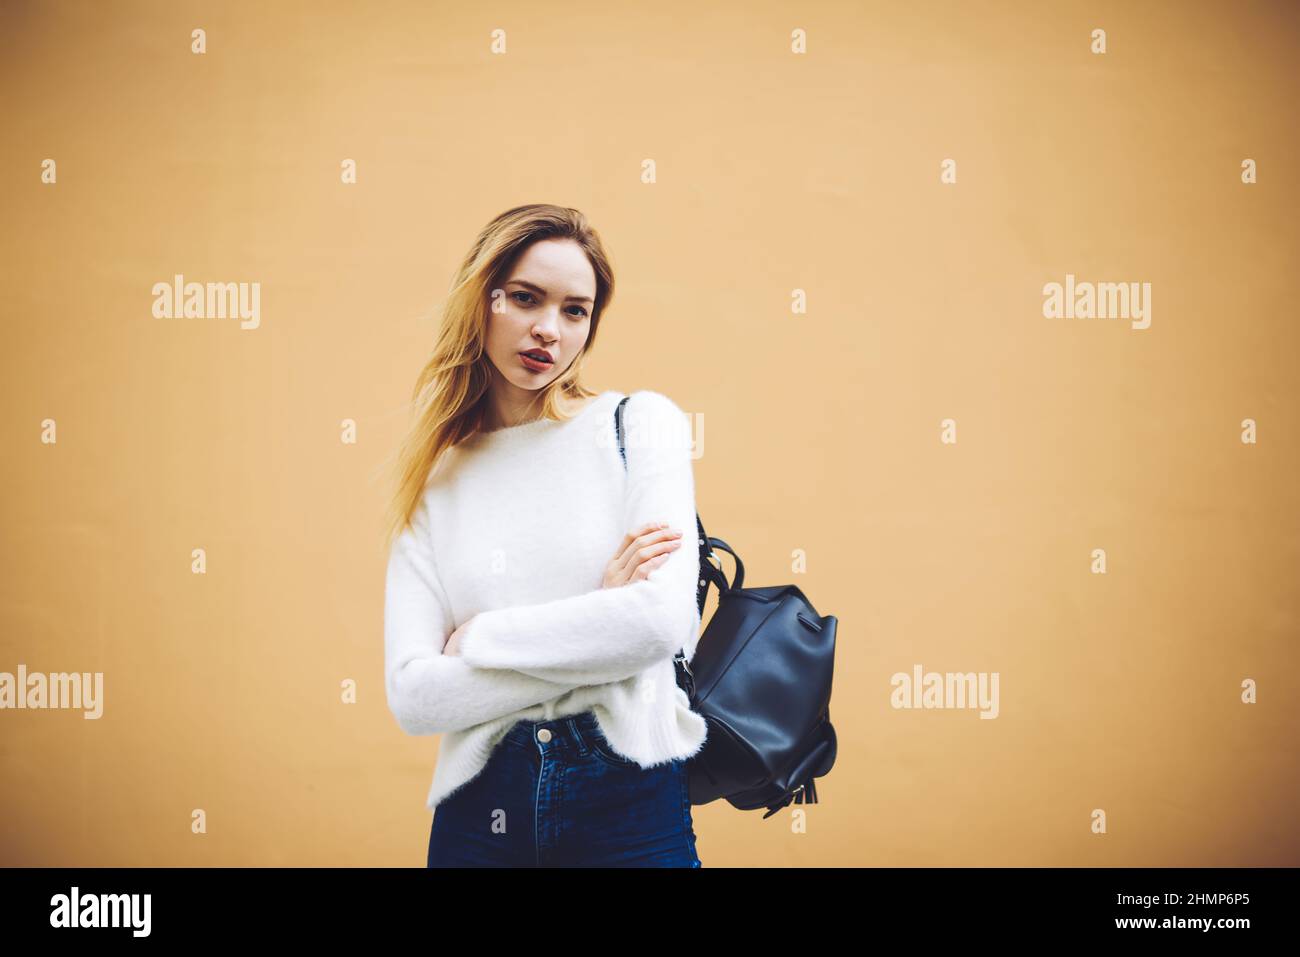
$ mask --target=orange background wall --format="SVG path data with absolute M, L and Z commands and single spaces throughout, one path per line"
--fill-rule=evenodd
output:
M 1297 657 L 1300 553 L 1295 296 L 1300 10 L 1291 3 L 605 3 L 9 2 L 0 6 L 5 364 L 0 670 L 104 672 L 104 717 L 69 711 L 0 711 L 0 863 L 66 865 L 424 865 L 435 739 L 405 737 L 386 708 L 383 685 L 381 516 L 406 402 L 453 270 L 484 222 L 528 201 L 578 206 L 592 218 L 614 257 L 619 287 L 592 354 L 590 387 L 661 390 L 705 424 L 695 478 L 705 527 L 741 551 L 750 585 L 795 582 L 840 623 L 834 698 L 840 757 L 803 824 L 713 804 L 694 809 L 703 865 L 1300 865 Z M 261 283 L 261 324 L 153 318 L 151 287 L 179 272 L 189 280 Z M 1000 714 L 891 708 L 891 674 L 924 670 L 999 673 Z M 1043 317 L 1043 285 L 1076 279 L 1151 283 L 1152 324 Z M 207 549 L 207 574 L 191 574 L 192 549 Z M 190 833 L 193 809 L 207 812 L 207 833 Z M 343 160 L 357 161 L 357 183 L 340 182 Z M 1242 183 L 1242 160 L 1257 162 L 1258 183 Z M 344 680 L 357 681 L 357 704 L 339 700 Z M 1258 703 L 1241 702 L 1244 680 L 1258 682 Z M 190 52 L 194 28 L 206 30 L 206 53 Z

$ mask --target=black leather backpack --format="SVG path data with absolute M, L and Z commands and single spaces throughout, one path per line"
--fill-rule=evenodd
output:
M 741 811 L 768 807 L 764 819 L 787 805 L 817 803 L 814 779 L 830 772 L 836 758 L 837 739 L 829 714 L 837 618 L 819 615 L 797 585 L 743 588 L 744 567 L 737 553 L 721 539 L 708 537 L 697 512 L 700 572 L 698 603 L 702 615 L 710 582 L 718 588 L 719 604 L 703 632 L 693 658 L 688 662 L 682 650 L 674 657 L 678 684 L 687 694 L 692 710 L 704 717 L 709 731 L 703 748 L 687 762 L 691 805 L 705 804 L 722 797 Z M 619 450 L 626 468 L 622 415 L 628 396 L 623 396 L 614 412 Z M 729 552 L 735 563 L 735 579 L 729 583 L 713 548 Z

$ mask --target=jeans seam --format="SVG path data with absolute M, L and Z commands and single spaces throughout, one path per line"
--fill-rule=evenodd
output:
M 680 769 L 683 806 L 683 839 L 686 846 L 687 858 L 693 868 L 698 860 L 698 854 L 692 846 L 691 835 L 693 829 L 690 819 L 689 778 L 689 769 L 685 760 L 679 762 Z
M 534 802 L 534 838 L 535 860 L 536 866 L 540 866 L 540 838 L 539 821 L 541 792 L 546 763 L 545 750 L 539 750 L 540 763 Z
M 555 796 L 554 849 L 560 860 L 564 860 L 563 842 L 564 800 L 566 765 L 562 762 L 557 769 L 556 775 Z
M 579 727 L 579 722 L 571 718 L 569 721 L 569 726 L 578 748 L 578 752 L 581 757 L 587 747 L 583 736 Z
M 613 756 L 598 745 L 593 743 L 589 751 L 599 760 L 607 765 L 616 768 L 624 768 L 639 767 L 637 762 L 625 759 L 617 758 Z

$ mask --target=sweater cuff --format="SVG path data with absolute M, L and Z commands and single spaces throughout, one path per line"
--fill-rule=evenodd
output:
M 482 614 L 476 614 L 471 620 L 468 626 L 461 634 L 459 653 L 466 664 L 474 668 L 485 668 L 494 666 L 479 659 L 477 653 L 479 649 L 476 643 L 476 636 L 481 638 L 482 623 Z

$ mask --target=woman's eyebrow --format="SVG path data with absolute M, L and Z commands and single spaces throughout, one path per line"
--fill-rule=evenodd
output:
M 507 281 L 507 285 L 512 283 L 521 285 L 545 297 L 547 294 L 546 290 L 539 286 L 526 280 L 518 279 L 512 279 Z M 590 297 L 574 295 L 568 295 L 565 301 L 594 302 Z

